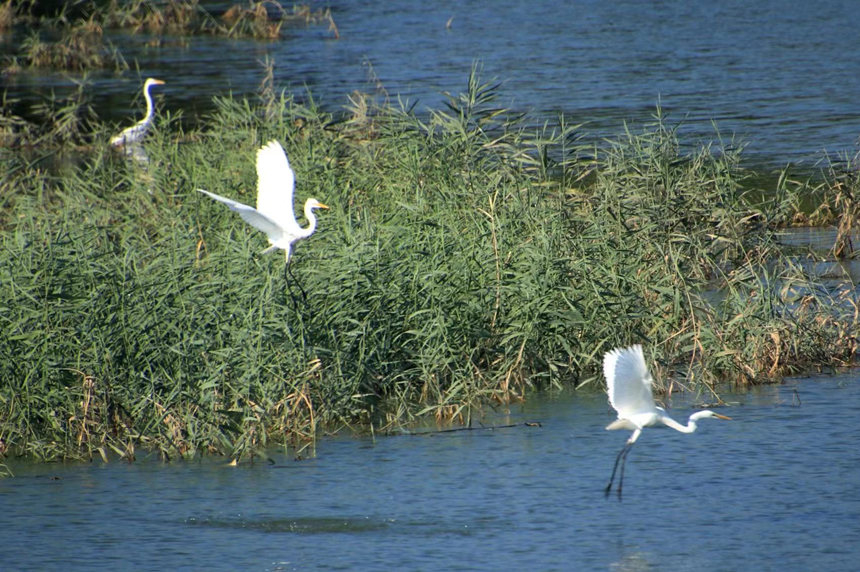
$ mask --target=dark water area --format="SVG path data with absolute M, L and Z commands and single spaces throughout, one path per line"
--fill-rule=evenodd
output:
M 696 145 L 713 141 L 745 145 L 748 163 L 778 168 L 792 162 L 811 166 L 825 156 L 853 158 L 860 133 L 860 37 L 860 10 L 849 0 L 827 0 L 815 3 L 792 0 L 766 0 L 752 4 L 735 0 L 723 2 L 622 1 L 528 2 L 522 0 L 410 2 L 311 2 L 312 9 L 330 7 L 340 35 L 336 40 L 326 24 L 288 26 L 277 41 L 229 40 L 210 37 L 164 37 L 153 46 L 151 37 L 112 32 L 109 37 L 133 68 L 120 75 L 105 71 L 91 74 L 93 100 L 100 117 L 123 124 L 141 113 L 140 85 L 143 77 L 156 76 L 169 82 L 161 91 L 161 108 L 182 113 L 191 122 L 212 109 L 213 94 L 254 95 L 263 77 L 262 61 L 268 57 L 275 63 L 275 86 L 304 98 L 307 89 L 326 109 L 340 110 L 354 90 L 416 102 L 418 110 L 440 109 L 446 92 L 463 92 L 472 62 L 480 61 L 484 80 L 500 79 L 500 104 L 527 113 L 535 124 L 564 113 L 569 123 L 585 123 L 584 134 L 595 141 L 622 133 L 627 122 L 637 130 L 652 117 L 658 103 L 673 121 L 683 121 L 680 132 L 685 144 Z M 3 78 L 4 89 L 24 107 L 38 94 L 68 90 L 72 81 L 68 74 L 26 70 Z M 0 38 L 3 54 L 13 52 L 25 33 L 21 31 Z M 216 13 L 228 3 L 200 3 Z
M 860 410 L 860 378 L 857 371 L 833 376 L 787 380 L 784 384 L 722 394 L 733 421 L 706 420 L 692 436 L 664 428 L 647 428 L 628 457 L 623 501 L 602 495 L 613 461 L 629 433 L 603 430 L 612 419 L 604 393 L 541 394 L 494 416 L 498 423 L 540 422 L 542 426 L 375 438 L 324 438 L 316 444 L 316 456 L 300 461 L 274 450 L 272 461 L 229 467 L 223 459 L 162 464 L 155 460 L 106 464 L 9 464 L 16 477 L 0 479 L 0 533 L 7 548 L 0 552 L 0 569 L 294 570 L 803 570 L 854 571 L 860 552 L 860 489 L 857 484 L 860 456 L 854 437 Z M 696 397 L 674 398 L 669 414 L 682 421 L 692 412 Z

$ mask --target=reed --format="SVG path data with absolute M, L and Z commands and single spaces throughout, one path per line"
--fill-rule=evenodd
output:
M 0 435 L 10 452 L 42 458 L 133 458 L 154 451 L 166 459 L 212 453 L 248 459 L 280 444 L 300 456 L 320 433 L 345 429 L 384 431 L 429 415 L 443 422 L 470 422 L 486 404 L 521 400 L 538 388 L 598 385 L 602 352 L 621 343 L 644 342 L 659 356 L 665 378 L 695 390 L 712 392 L 717 382 L 759 383 L 790 372 L 848 364 L 856 355 L 858 310 L 853 291 L 828 288 L 808 275 L 774 238 L 776 229 L 790 220 L 801 190 L 785 185 L 775 192 L 749 191 L 739 148 L 708 146 L 685 152 L 673 126 L 658 109 L 653 124 L 624 132 L 603 149 L 581 144 L 582 127 L 559 120 L 536 127 L 497 105 L 497 83 L 483 81 L 475 67 L 464 90 L 430 113 L 357 95 L 344 115 L 322 110 L 309 93 L 300 101 L 263 82 L 259 101 L 217 97 L 213 114 L 194 132 L 178 134 L 176 122 L 164 121 L 145 143 L 149 163 L 142 167 L 98 146 L 60 178 L 25 160 L 14 163 L 0 181 L 4 206 L 0 214 L 0 321 Z M 317 234 L 299 244 L 287 273 L 281 256 L 260 257 L 266 241 L 232 213 L 194 192 L 199 186 L 253 204 L 255 195 L 254 152 L 272 137 L 282 142 L 297 174 L 298 201 L 313 194 L 334 208 L 322 215 Z
M 105 27 L 128 30 L 134 33 L 165 34 L 209 34 L 230 37 L 248 37 L 260 39 L 274 39 L 279 37 L 283 24 L 314 24 L 327 23 L 334 26 L 329 10 L 313 10 L 306 4 L 293 5 L 291 10 L 284 7 L 283 3 L 274 0 L 252 1 L 245 4 L 232 4 L 220 13 L 211 11 L 196 0 L 172 0 L 162 3 L 155 3 L 138 0 L 127 2 L 112 0 L 106 9 L 100 11 Z
M 17 16 L 16 13 L 16 8 L 13 4 L 12 0 L 8 0 L 5 2 L 0 4 L 0 31 L 10 30 L 16 21 Z
M 312 10 L 308 5 L 293 5 L 291 10 L 274 0 L 233 5 L 219 15 L 209 11 L 196 0 L 172 0 L 156 3 L 139 0 L 127 2 L 111 0 L 106 6 L 95 2 L 58 3 L 55 15 L 37 18 L 31 15 L 35 5 L 31 2 L 14 3 L 9 1 L 0 4 L 0 31 L 11 28 L 15 22 L 27 22 L 31 32 L 20 45 L 18 53 L 7 58 L 3 69 L 8 74 L 23 66 L 78 71 L 112 68 L 118 73 L 127 69 L 128 65 L 120 49 L 104 38 L 104 29 L 125 30 L 133 34 L 143 33 L 155 36 L 151 42 L 157 44 L 161 35 L 189 35 L 204 34 L 231 37 L 249 37 L 259 39 L 278 39 L 284 25 L 327 24 L 336 38 L 339 34 L 329 9 Z
M 22 54 L 21 59 L 31 67 L 82 71 L 112 67 L 117 71 L 121 71 L 128 67 L 115 45 L 104 39 L 101 25 L 92 17 L 86 20 L 78 20 L 75 24 L 63 27 L 57 41 L 45 40 L 38 29 L 34 29 L 21 45 Z

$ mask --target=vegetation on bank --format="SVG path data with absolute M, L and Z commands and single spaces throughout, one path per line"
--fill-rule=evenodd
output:
M 559 121 L 536 128 L 495 105 L 496 87 L 471 74 L 466 91 L 428 114 L 355 96 L 346 111 L 335 115 L 266 88 L 258 100 L 216 98 L 216 112 L 191 133 L 164 115 L 145 144 L 146 158 L 131 160 L 108 149 L 108 129 L 93 118 L 80 125 L 92 143 L 59 173 L 23 154 L 6 154 L 0 189 L 0 380 L 0 439 L 5 452 L 45 459 L 100 456 L 133 459 L 139 450 L 156 451 L 166 459 L 209 453 L 247 458 L 274 444 L 300 448 L 321 433 L 346 428 L 386 431 L 425 415 L 446 422 L 468 422 L 478 406 L 527 398 L 528 391 L 552 387 L 600 387 L 600 357 L 613 346 L 644 342 L 659 380 L 710 393 L 717 382 L 745 384 L 777 380 L 789 373 L 851 364 L 857 353 L 858 305 L 856 290 L 829 284 L 808 273 L 808 262 L 827 255 L 790 249 L 779 242 L 779 230 L 808 218 L 839 226 L 845 246 L 838 255 L 852 256 L 849 238 L 858 225 L 856 172 L 830 169 L 816 185 L 781 178 L 777 188 L 752 188 L 738 148 L 709 146 L 685 152 L 672 123 L 657 113 L 653 124 L 627 131 L 601 149 L 582 145 L 582 127 Z M 297 202 L 312 194 L 333 208 L 321 214 L 317 234 L 298 244 L 287 273 L 282 255 L 260 256 L 266 239 L 228 210 L 194 191 L 202 187 L 253 205 L 255 197 L 254 151 L 271 138 L 282 142 L 297 174 Z M 56 139 L 39 148 L 60 150 L 68 146 Z M 800 209 L 814 195 L 817 208 Z
M 84 1 L 52 4 L 53 11 L 47 11 L 45 6 L 33 0 L 0 2 L 0 32 L 26 28 L 27 34 L 16 55 L 2 63 L 3 73 L 15 73 L 25 67 L 80 71 L 111 68 L 120 73 L 129 67 L 119 48 L 105 37 L 105 32 L 118 31 L 134 34 L 147 33 L 151 45 L 158 45 L 164 35 L 187 36 L 201 35 L 264 40 L 274 40 L 281 37 L 284 26 L 327 24 L 332 38 L 340 37 L 330 9 L 312 10 L 307 4 L 295 4 L 288 8 L 276 0 L 230 4 L 222 11 L 215 12 L 208 10 L 197 0 L 170 0 L 162 3 L 139 0 L 111 0 L 107 2 Z

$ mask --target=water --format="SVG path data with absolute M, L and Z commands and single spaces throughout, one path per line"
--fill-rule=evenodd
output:
M 491 3 L 469 0 L 360 2 L 332 0 L 311 3 L 314 8 L 330 6 L 341 36 L 336 41 L 325 25 L 290 27 L 277 42 L 223 40 L 209 37 L 165 37 L 158 48 L 148 45 L 148 36 L 109 35 L 135 70 L 118 77 L 107 71 L 92 75 L 94 100 L 101 116 L 124 124 L 141 113 L 139 90 L 142 77 L 155 76 L 169 81 L 162 93 L 162 106 L 191 119 L 209 110 L 213 94 L 253 94 L 264 75 L 260 63 L 267 55 L 274 59 L 276 86 L 304 97 L 306 86 L 325 107 L 340 110 L 353 90 L 373 91 L 379 82 L 391 97 L 418 101 L 418 109 L 440 108 L 444 92 L 463 92 L 471 62 L 482 61 L 484 78 L 502 80 L 501 103 L 528 113 L 537 122 L 562 110 L 570 123 L 587 122 L 586 133 L 595 138 L 622 133 L 624 122 L 642 123 L 650 118 L 659 102 L 672 119 L 683 120 L 682 137 L 690 143 L 717 139 L 712 122 L 717 122 L 722 139 L 747 143 L 746 158 L 754 164 L 780 166 L 790 161 L 811 165 L 825 154 L 853 156 L 860 131 L 860 110 L 855 99 L 860 90 L 860 42 L 857 38 L 860 14 L 852 0 L 765 0 L 752 4 L 738 0 L 712 2 L 707 0 L 642 2 L 638 0 L 554 2 L 499 0 Z M 27 98 L 37 91 L 62 90 L 72 84 L 65 73 L 26 72 L 3 78 L 10 96 Z M 26 32 L 0 38 L 2 50 L 10 54 Z M 202 2 L 213 8 L 227 3 Z
M 382 438 L 330 438 L 319 441 L 315 457 L 299 462 L 275 452 L 275 464 L 260 463 L 232 468 L 219 461 L 163 465 L 155 461 L 78 465 L 12 465 L 16 477 L 0 480 L 0 533 L 7 549 L 0 552 L 0 569 L 381 570 L 855 570 L 860 548 L 860 489 L 856 486 L 860 457 L 855 438 L 860 406 L 860 375 L 854 373 L 802 380 L 722 396 L 734 406 L 724 409 L 735 421 L 704 420 L 694 435 L 684 435 L 665 428 L 647 428 L 628 458 L 624 500 L 605 499 L 602 490 L 627 433 L 602 430 L 611 419 L 604 395 L 584 393 L 536 396 L 497 420 L 501 422 L 540 421 L 543 426 Z M 670 412 L 680 420 L 690 414 L 690 403 L 676 399 Z

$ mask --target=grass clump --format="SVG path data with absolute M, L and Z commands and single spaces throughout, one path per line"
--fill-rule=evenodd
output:
M 5 92 L 2 96 L 3 109 L 0 113 L 0 147 L 36 150 L 43 154 L 51 154 L 70 150 L 70 148 L 90 145 L 94 138 L 104 136 L 96 113 L 92 104 L 89 78 L 85 75 L 79 80 L 75 81 L 75 90 L 60 98 L 53 93 L 31 107 L 29 119 L 16 115 L 12 111 L 12 101 L 7 99 Z
M 17 23 L 27 23 L 30 33 L 21 43 L 18 53 L 5 59 L 3 73 L 19 73 L 23 66 L 58 70 L 79 71 L 112 68 L 119 74 L 129 67 L 120 49 L 104 38 L 104 30 L 118 30 L 155 36 L 150 42 L 156 46 L 163 35 L 213 35 L 232 38 L 250 38 L 269 40 L 280 38 L 283 25 L 307 25 L 325 23 L 336 39 L 339 33 L 329 9 L 312 10 L 308 5 L 293 5 L 291 9 L 274 0 L 231 5 L 221 13 L 209 11 L 196 0 L 172 0 L 161 2 L 111 0 L 106 6 L 100 2 L 84 1 L 45 7 L 31 1 L 14 4 L 10 1 L 0 4 L 0 31 L 11 29 Z
M 627 131 L 603 149 L 580 145 L 581 128 L 560 120 L 535 128 L 496 104 L 497 84 L 482 82 L 474 69 L 466 89 L 431 114 L 355 96 L 349 111 L 339 116 L 275 91 L 266 81 L 259 102 L 221 97 L 200 130 L 177 137 L 168 124 L 145 142 L 148 161 L 141 166 L 96 149 L 61 179 L 21 161 L 0 181 L 7 206 L 0 218 L 2 336 L 0 340 L 0 436 L 10 450 L 40 457 L 135 457 L 141 449 L 170 458 L 212 453 L 248 458 L 277 443 L 303 450 L 319 433 L 347 427 L 386 430 L 423 416 L 468 423 L 479 405 L 522 399 L 535 388 L 594 385 L 603 351 L 622 344 L 644 341 L 674 378 L 705 391 L 719 381 L 757 384 L 797 370 L 849 364 L 857 351 L 857 291 L 830 287 L 810 276 L 796 254 L 788 255 L 776 237 L 799 193 L 785 186 L 772 193 L 748 193 L 739 148 L 683 150 L 675 130 L 661 113 L 639 133 Z M 255 198 L 254 152 L 273 137 L 284 145 L 297 176 L 297 204 L 312 194 L 333 208 L 321 215 L 317 234 L 299 243 L 287 274 L 281 256 L 260 257 L 266 241 L 228 210 L 193 191 L 202 187 L 253 205 Z
M 81 71 L 111 67 L 118 71 L 122 71 L 128 67 L 118 50 L 109 42 L 104 39 L 101 25 L 91 18 L 62 28 L 57 39 L 53 41 L 45 39 L 39 30 L 34 30 L 21 44 L 21 58 L 29 67 Z

